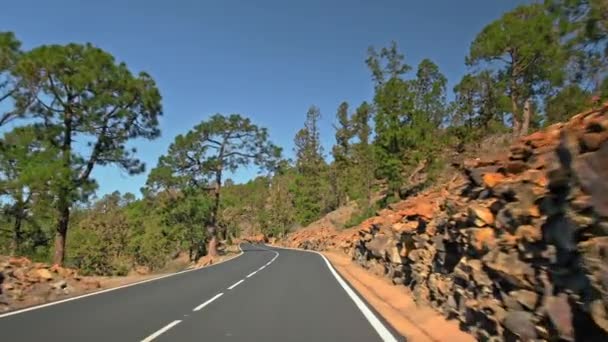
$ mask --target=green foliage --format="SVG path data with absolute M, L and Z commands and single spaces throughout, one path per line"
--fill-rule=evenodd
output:
M 371 137 L 371 128 L 369 124 L 372 114 L 372 108 L 367 102 L 363 102 L 357 109 L 352 118 L 352 124 L 355 136 L 357 140 L 352 149 L 353 153 L 352 160 L 353 166 L 352 177 L 349 183 L 349 193 L 351 198 L 355 200 L 365 199 L 367 203 L 371 202 L 373 182 L 375 178 L 376 169 L 373 151 L 373 147 L 370 143 Z
M 342 102 L 339 107 L 336 116 L 338 122 L 338 126 L 334 126 L 336 143 L 332 149 L 332 153 L 334 161 L 330 168 L 332 191 L 335 195 L 335 201 L 334 206 L 337 207 L 349 201 L 349 182 L 352 176 L 352 157 L 351 140 L 355 133 L 353 129 L 351 120 L 348 111 L 348 103 Z
M 528 123 L 524 115 L 524 103 L 539 95 L 547 94 L 552 88 L 564 82 L 564 68 L 567 60 L 565 50 L 561 44 L 558 32 L 553 25 L 556 19 L 542 4 L 521 5 L 504 15 L 499 19 L 486 26 L 477 36 L 471 45 L 469 55 L 466 59 L 468 65 L 485 67 L 485 70 L 497 70 L 495 76 L 499 82 L 504 83 L 511 100 L 511 116 L 514 134 L 518 135 L 523 134 Z
M 454 137 L 460 149 L 466 144 L 479 141 L 485 136 L 506 130 L 505 122 L 506 114 L 509 110 L 509 99 L 505 94 L 504 84 L 499 81 L 491 72 L 486 70 L 476 74 L 466 74 L 459 83 L 454 87 L 455 99 L 452 105 L 452 116 L 448 135 Z
M 569 77 L 572 82 L 582 84 L 586 89 L 589 85 L 597 93 L 601 87 L 602 77 L 605 78 L 608 67 L 608 16 L 608 3 L 604 0 L 546 0 L 545 5 L 549 12 L 558 18 L 557 28 L 560 33 L 564 48 L 567 49 L 570 64 Z
M 576 85 L 572 84 L 562 89 L 554 96 L 547 99 L 545 111 L 546 115 L 546 123 L 549 124 L 567 120 L 572 116 L 582 111 L 590 106 L 590 102 L 591 94 Z
M 70 260 L 80 269 L 86 273 L 110 275 L 125 275 L 132 266 L 128 248 L 130 237 L 130 225 L 127 217 L 121 206 L 121 198 L 119 193 L 107 195 L 95 204 L 74 230 L 71 235 L 73 241 L 70 242 Z
M 359 203 L 361 209 L 354 213 L 344 225 L 344 228 L 349 228 L 360 225 L 364 221 L 369 218 L 375 216 L 378 207 L 374 206 L 371 206 L 367 203 L 363 201 Z
M 208 235 L 198 233 L 198 238 L 210 237 L 208 253 L 216 254 L 215 245 L 215 235 L 219 226 L 226 239 L 231 221 L 221 219 L 221 197 L 224 172 L 235 172 L 238 168 L 252 164 L 256 165 L 261 170 L 273 170 L 281 154 L 281 149 L 269 142 L 267 130 L 252 123 L 249 119 L 236 114 L 228 116 L 217 114 L 197 125 L 185 135 L 178 135 L 175 140 L 170 146 L 167 154 L 160 157 L 158 165 L 151 173 L 147 183 L 146 193 L 153 194 L 163 191 L 176 191 L 188 196 L 185 189 L 192 188 L 197 192 L 212 191 L 212 202 L 208 214 L 193 218 L 191 215 L 187 220 L 193 225 L 198 224 L 201 231 L 207 225 Z M 193 215 L 193 211 L 188 212 Z
M 374 151 L 378 163 L 377 176 L 387 180 L 390 193 L 393 193 L 395 198 L 400 198 L 399 191 L 404 182 L 403 175 L 432 165 L 435 161 L 438 152 L 444 144 L 439 128 L 446 120 L 448 116 L 446 100 L 446 79 L 432 61 L 425 59 L 419 64 L 415 79 L 408 80 L 401 77 L 410 67 L 403 64 L 403 55 L 395 52 L 388 54 L 377 54 L 371 48 L 367 63 L 377 84 L 374 99 L 375 109 L 375 132 Z M 391 75 L 391 79 L 379 78 L 374 75 Z M 394 42 L 390 49 L 382 49 L 382 51 L 394 51 L 396 47 Z M 380 65 L 386 65 L 386 70 L 378 70 Z M 387 59 L 383 64 L 378 58 Z M 390 71 L 393 69 L 399 70 L 399 72 Z
M 20 88 L 17 79 L 14 77 L 13 72 L 21 54 L 20 48 L 21 44 L 12 32 L 0 32 L 0 104 L 6 101 L 14 100 L 14 95 L 19 92 Z M 14 101 L 14 107 L 5 112 L 0 112 L 0 127 L 17 118 L 23 115 L 23 108 L 26 102 L 22 101 Z
M 439 67 L 429 59 L 425 59 L 420 62 L 414 82 L 413 87 L 415 94 L 415 103 L 416 109 L 424 115 L 425 119 L 430 121 L 433 126 L 438 127 L 445 122 L 447 115 L 447 109 L 446 90 L 447 78 L 440 72 Z
M 320 112 L 317 107 L 311 106 L 308 110 L 304 127 L 298 131 L 295 138 L 296 170 L 295 182 L 292 187 L 291 191 L 294 195 L 297 222 L 303 225 L 309 224 L 331 209 L 330 205 L 333 196 L 328 196 L 329 192 L 328 176 L 328 167 L 323 156 L 323 149 L 320 142 L 320 133 L 318 127 L 318 122 L 320 118 Z
M 61 166 L 53 180 L 51 190 L 57 198 L 56 207 L 58 213 L 57 234 L 58 238 L 54 261 L 59 264 L 63 263 L 65 241 L 69 220 L 70 209 L 75 202 L 86 199 L 95 187 L 95 181 L 89 177 L 95 165 L 117 165 L 131 174 L 144 172 L 144 164 L 135 157 L 135 150 L 127 148 L 126 144 L 129 140 L 140 137 L 150 139 L 159 136 L 158 117 L 161 113 L 160 94 L 150 76 L 144 73 L 134 77 L 124 63 L 117 63 L 110 54 L 91 45 L 68 44 L 64 46 L 58 45 L 41 46 L 23 54 L 14 72 L 28 91 L 27 95 L 18 94 L 18 98 L 24 96 L 36 99 L 29 108 L 30 115 L 45 128 L 49 143 L 59 146 Z M 75 141 L 85 141 L 84 146 L 74 146 Z
M 16 254 L 28 249 L 24 249 L 23 242 L 34 240 L 32 235 L 40 235 L 41 231 L 39 219 L 45 217 L 39 209 L 35 212 L 41 216 L 33 214 L 37 207 L 50 205 L 52 200 L 48 193 L 52 185 L 53 178 L 60 166 L 57 160 L 58 150 L 44 138 L 44 132 L 40 127 L 31 125 L 16 128 L 5 134 L 0 143 L 0 199 L 3 203 L 3 214 L 13 225 L 6 223 L 6 232 L 10 232 L 11 238 L 10 248 L 12 253 Z

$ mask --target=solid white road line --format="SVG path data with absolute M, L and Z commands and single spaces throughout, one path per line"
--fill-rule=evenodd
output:
M 157 331 L 153 334 L 149 336 L 140 342 L 148 342 L 152 341 L 159 336 L 173 327 L 181 322 L 181 320 L 175 320 L 164 327 Z
M 263 265 L 265 266 L 261 266 L 258 270 L 260 271 L 264 269 L 267 265 Z
M 26 312 L 67 302 L 100 294 L 146 283 L 182 274 L 216 266 L 229 261 L 234 260 L 244 254 L 239 243 L 239 248 L 241 251 L 236 257 L 214 264 L 210 265 L 200 268 L 193 269 L 189 269 L 182 271 L 145 280 L 133 283 L 115 287 L 102 290 L 94 292 L 60 300 L 26 308 L 19 310 L 8 312 L 9 313 L 0 314 L 0 318 L 2 318 Z
M 257 271 L 255 271 L 246 276 L 246 278 L 249 278 L 257 273 Z
M 193 311 L 198 311 L 200 310 L 215 300 L 223 295 L 223 293 L 220 293 L 193 309 Z
M 327 258 L 322 254 L 316 251 L 305 250 L 292 248 L 279 247 L 273 246 L 274 248 L 285 249 L 289 249 L 297 251 L 315 253 L 322 257 L 330 271 L 337 281 L 362 313 L 384 342 L 397 342 L 397 340 L 388 329 L 349 286 L 335 270 Z
M 246 279 L 242 279 L 240 280 L 234 284 L 227 288 L 230 290 L 231 290 L 243 282 Z

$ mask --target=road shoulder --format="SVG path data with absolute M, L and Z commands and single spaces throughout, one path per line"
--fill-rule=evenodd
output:
M 460 330 L 457 321 L 448 321 L 432 309 L 418 306 L 404 288 L 393 285 L 388 279 L 375 276 L 360 266 L 354 263 L 344 254 L 337 252 L 327 252 L 321 252 L 331 263 L 338 273 L 395 329 L 409 341 L 448 341 L 463 342 L 476 341 L 472 336 Z

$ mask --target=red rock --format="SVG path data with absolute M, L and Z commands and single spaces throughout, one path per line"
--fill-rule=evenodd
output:
M 408 208 L 399 211 L 398 214 L 404 217 L 408 217 L 409 218 L 418 216 L 427 219 L 431 219 L 433 216 L 437 208 L 434 204 L 426 201 L 419 201 L 412 206 Z
M 399 222 L 392 225 L 392 230 L 396 232 L 403 232 L 408 233 L 415 232 L 419 226 L 419 222 L 417 221 L 406 221 L 404 222 Z
M 522 175 L 522 179 L 529 182 L 534 184 L 543 188 L 547 186 L 549 182 L 544 172 L 537 170 L 528 170 Z
M 36 281 L 49 281 L 53 279 L 53 276 L 49 270 L 45 268 L 37 268 L 39 269 L 34 269 L 27 273 L 27 277 L 31 279 L 29 280 Z
M 608 131 L 603 132 L 595 132 L 584 134 L 581 139 L 581 143 L 583 147 L 586 151 L 595 151 L 599 149 L 602 143 L 608 140 Z
M 477 219 L 481 221 L 481 224 L 475 223 L 477 226 L 492 225 L 494 222 L 494 216 L 489 208 L 481 206 L 482 205 L 473 204 L 468 207 L 469 217 L 474 223 Z
M 492 188 L 503 181 L 505 178 L 504 174 L 498 173 L 484 173 L 482 177 L 484 186 L 488 188 Z
M 528 169 L 528 164 L 522 161 L 510 161 L 506 166 L 507 173 L 508 172 L 512 174 L 518 174 Z
M 531 243 L 539 241 L 542 239 L 542 233 L 540 228 L 529 225 L 523 225 L 518 227 L 515 233 L 515 237 L 520 240 L 524 240 Z
M 530 217 L 532 217 L 537 218 L 541 216 L 540 213 L 540 211 L 537 205 L 533 205 L 529 208 L 529 212 L 528 213 Z
M 490 250 L 496 247 L 496 241 L 494 231 L 492 228 L 469 228 L 469 242 L 476 251 L 480 253 Z

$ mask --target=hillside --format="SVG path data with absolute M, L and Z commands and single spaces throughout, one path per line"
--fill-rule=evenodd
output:
M 508 154 L 491 158 L 466 160 L 459 166 L 460 174 L 448 183 L 393 204 L 354 228 L 338 231 L 329 227 L 319 226 L 293 232 L 278 243 L 288 246 L 323 251 L 340 251 L 370 272 L 389 278 L 394 285 L 407 287 L 418 305 L 432 307 L 446 317 L 459 321 L 462 328 L 481 340 L 522 339 L 605 341 L 608 335 L 608 182 L 608 103 L 601 108 L 576 115 L 567 122 L 555 124 L 543 130 L 516 140 L 511 146 Z

